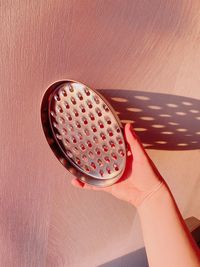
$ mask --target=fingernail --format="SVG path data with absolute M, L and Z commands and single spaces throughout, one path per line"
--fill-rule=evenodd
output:
M 134 137 L 137 139 L 137 136 L 133 128 L 132 124 L 130 124 L 130 130 Z

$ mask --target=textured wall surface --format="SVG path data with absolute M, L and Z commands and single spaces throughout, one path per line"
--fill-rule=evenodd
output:
M 72 188 L 69 181 L 73 178 L 56 159 L 48 146 L 43 134 L 40 121 L 40 106 L 43 94 L 48 86 L 55 81 L 68 78 L 83 82 L 96 89 L 101 89 L 101 93 L 110 98 L 119 97 L 111 102 L 122 120 L 131 120 L 137 124 L 138 132 L 144 142 L 154 142 L 154 148 L 147 151 L 167 181 L 175 197 L 184 217 L 192 215 L 200 219 L 200 104 L 200 74 L 200 0 L 156 0 L 152 1 L 120 0 L 95 1 L 91 0 L 15 0 L 0 0 L 0 7 L 0 151 L 0 267 L 17 267 L 94 267 L 99 266 L 112 267 L 146 266 L 146 262 L 139 220 L 133 207 L 102 192 L 90 192 Z M 159 119 L 155 122 L 163 128 L 171 125 L 174 127 L 157 135 L 150 121 L 155 121 L 155 113 Z M 170 142 L 170 146 L 162 148 L 162 142 Z M 145 108 L 145 119 L 138 115 Z M 152 99 L 151 106 L 148 112 L 148 98 Z M 129 113 L 121 112 L 127 108 L 133 108 Z M 140 92 L 148 94 L 141 98 Z M 166 114 L 165 107 L 171 107 Z M 195 108 L 187 108 L 195 103 Z M 162 101 L 157 97 L 162 94 Z M 156 141 L 159 146 L 155 149 Z

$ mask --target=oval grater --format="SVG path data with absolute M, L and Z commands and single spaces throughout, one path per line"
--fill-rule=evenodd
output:
M 120 121 L 111 105 L 100 93 L 79 82 L 71 80 L 63 80 L 55 83 L 48 88 L 43 98 L 41 108 L 41 119 L 44 132 L 48 143 L 56 156 L 66 169 L 76 176 L 79 180 L 96 186 L 103 187 L 109 186 L 119 180 L 125 170 L 127 149 L 123 134 L 123 128 Z

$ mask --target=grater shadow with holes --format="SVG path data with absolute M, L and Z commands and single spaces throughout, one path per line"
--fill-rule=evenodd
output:
M 65 80 L 57 82 L 50 86 L 44 95 L 41 107 L 41 119 L 44 132 L 48 143 L 56 156 L 66 169 L 76 176 L 79 180 L 96 186 L 103 187 L 109 186 L 118 181 L 124 172 L 126 164 L 126 146 L 123 134 L 123 129 L 121 123 L 114 110 L 107 100 L 95 90 L 89 88 L 82 83 L 71 80 Z

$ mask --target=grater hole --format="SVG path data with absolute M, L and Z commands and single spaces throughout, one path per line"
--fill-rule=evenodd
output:
M 106 169 L 109 175 L 111 172 L 111 171 L 109 167 L 106 168 Z
M 92 105 L 92 103 L 89 99 L 87 102 L 88 107 L 90 108 L 94 107 Z
M 92 121 L 96 119 L 95 118 L 93 114 L 91 113 L 90 112 L 89 116 Z
M 62 134 L 65 135 L 67 135 L 67 131 L 64 127 L 62 130 Z
M 106 140 L 106 137 L 104 133 L 101 133 L 100 135 L 102 139 L 102 140 Z
M 99 97 L 95 95 L 93 98 L 96 104 L 99 104 L 100 102 Z
M 102 113 L 100 109 L 98 108 L 96 108 L 96 112 L 100 118 L 101 115 L 102 117 Z
M 110 111 L 109 110 L 108 106 L 105 104 L 103 104 L 103 107 L 106 112 Z
M 94 135 L 93 139 L 95 143 L 98 143 L 98 138 L 95 136 Z
M 83 100 L 83 97 L 81 93 L 79 92 L 77 95 L 80 100 Z
M 75 153 L 78 154 L 79 154 L 79 151 L 77 147 L 74 147 L 72 148 Z
M 119 149 L 121 150 L 118 150 L 118 152 L 122 157 L 126 154 L 125 153 L 123 149 Z
M 74 97 L 71 97 L 71 101 L 73 105 L 74 104 L 75 106 L 76 102 L 76 101 Z
M 67 95 L 67 92 L 64 90 L 61 91 L 61 92 L 64 97 L 68 96 Z
M 65 121 L 63 117 L 61 117 L 60 116 L 59 121 L 62 125 L 63 123 L 64 125 Z
M 91 127 L 93 131 L 93 132 L 97 132 L 96 126 L 92 125 L 92 127 Z
M 85 125 L 89 124 L 88 123 L 87 119 L 84 117 L 82 119 Z
M 100 128 L 104 128 L 104 125 L 102 121 L 98 121 L 98 123 L 100 127 Z
M 89 90 L 86 88 L 84 88 L 84 91 L 87 96 L 91 95 L 90 94 Z
M 79 115 L 78 111 L 75 109 L 74 108 L 74 113 L 77 118 Z
M 70 124 L 69 127 L 71 131 L 74 131 L 74 129 L 73 125 Z
M 87 141 L 87 144 L 90 149 L 92 147 L 92 143 L 89 141 Z
M 93 160 L 94 156 L 94 155 L 92 151 L 88 151 L 90 152 L 88 153 L 90 158 L 92 158 Z
M 59 104 L 57 107 L 57 111 L 61 113 L 63 113 L 63 110 L 61 106 Z
M 59 95 L 54 95 L 54 99 L 57 101 L 60 101 L 60 99 Z
M 85 151 L 86 148 L 84 144 L 80 144 L 82 145 L 80 146 L 83 152 L 84 151 Z
M 113 159 L 117 160 L 117 155 L 114 153 L 111 154 L 111 155 Z
M 76 126 L 79 128 L 81 128 L 81 125 L 78 120 L 76 123 Z
M 85 171 L 89 172 L 90 170 L 88 166 L 89 165 L 85 165 L 84 167 Z
M 117 139 L 118 144 L 121 144 L 119 145 L 123 144 L 123 142 L 121 138 L 119 136 Z
M 84 106 L 82 105 L 81 104 L 80 108 L 83 113 L 87 112 L 86 111 Z
M 66 152 L 68 156 L 68 157 L 72 158 L 73 156 L 72 152 L 69 150 L 66 151 Z
M 97 162 L 100 167 L 104 166 L 103 165 L 103 163 L 101 159 L 98 159 Z
M 65 101 L 64 104 L 67 109 L 71 108 L 70 107 L 68 103 L 68 102 Z
M 84 139 L 83 138 L 82 134 L 79 132 L 78 135 L 80 140 Z
M 76 156 L 75 161 L 79 166 L 81 164 L 81 160 L 77 157 Z
M 103 177 L 104 173 L 103 170 L 100 170 L 99 172 L 102 177 Z
M 70 92 L 74 92 L 74 90 L 72 86 L 73 85 L 69 85 L 69 90 Z
M 65 140 L 69 145 L 70 143 L 70 142 L 66 137 Z
M 110 125 L 111 124 L 111 120 L 109 119 L 107 119 L 107 124 Z
M 107 130 L 107 131 L 110 137 L 114 136 L 113 135 L 113 131 L 110 129 Z
M 97 155 L 100 155 L 101 153 L 100 149 L 96 148 L 95 150 Z
M 85 134 L 88 136 L 90 135 L 90 133 L 88 129 L 86 129 L 88 128 L 84 129 Z
M 77 141 L 75 137 L 73 135 L 72 139 L 73 143 L 77 143 Z
M 119 170 L 119 169 L 118 165 L 115 163 L 114 162 L 113 166 L 116 172 L 117 171 Z
M 105 157 L 104 160 L 108 163 L 110 163 L 110 161 L 109 157 Z
M 113 141 L 109 141 L 110 146 L 113 148 L 115 148 L 115 143 Z
M 86 154 L 82 155 L 82 159 L 86 162 L 88 161 L 88 159 L 86 155 L 84 155 Z
M 96 166 L 94 162 L 90 162 L 92 163 L 90 164 L 93 169 L 96 169 Z
M 103 149 L 106 153 L 108 151 L 108 147 L 105 145 L 103 145 Z
M 67 112 L 67 117 L 70 122 L 72 119 L 71 115 L 68 113 Z

